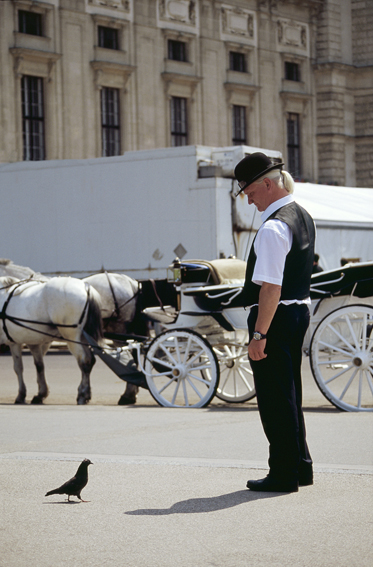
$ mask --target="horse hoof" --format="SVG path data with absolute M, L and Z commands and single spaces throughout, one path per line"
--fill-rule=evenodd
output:
M 23 399 L 19 399 L 17 398 L 14 403 L 14 404 L 21 405 L 26 405 L 26 402 L 24 398 Z
M 89 400 L 84 399 L 86 398 L 80 397 L 78 398 L 77 399 L 77 404 L 80 405 L 84 405 L 88 404 Z
M 136 396 L 126 396 L 123 394 L 120 398 L 118 402 L 118 405 L 135 405 L 136 403 Z
M 42 397 L 39 395 L 35 395 L 31 401 L 31 404 L 36 405 L 44 404 L 43 403 L 43 397 Z

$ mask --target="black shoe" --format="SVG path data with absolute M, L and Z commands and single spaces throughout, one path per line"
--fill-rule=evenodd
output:
M 298 478 L 299 482 L 299 486 L 306 486 L 313 485 L 313 470 L 312 465 L 307 465 L 309 466 L 300 467 L 299 472 Z
M 313 475 L 311 474 L 312 475 L 307 475 L 299 476 L 299 486 L 306 486 L 313 485 Z
M 269 476 L 268 476 L 263 479 L 257 480 L 248 480 L 246 487 L 253 491 L 268 492 L 298 492 L 298 481 L 287 481 L 279 480 Z

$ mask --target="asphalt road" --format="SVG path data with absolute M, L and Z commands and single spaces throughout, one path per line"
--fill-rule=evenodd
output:
M 17 384 L 10 356 L 0 356 L 0 567 L 118 566 L 135 567 L 275 566 L 370 567 L 373 563 L 373 414 L 339 412 L 321 395 L 309 372 L 308 359 L 304 359 L 304 403 L 309 445 L 314 460 L 315 484 L 289 495 L 252 493 L 245 488 L 247 478 L 260 478 L 266 474 L 267 443 L 262 431 L 255 401 L 237 405 L 224 404 L 216 398 L 206 409 L 169 409 L 159 407 L 146 390 L 141 391 L 136 406 L 117 406 L 125 385 L 99 360 L 92 373 L 92 402 L 87 406 L 77 406 L 75 401 L 80 372 L 74 358 L 63 353 L 46 356 L 46 372 L 51 394 L 43 406 L 14 406 Z M 87 503 L 69 504 L 60 496 L 43 497 L 46 491 L 56 487 L 73 475 L 84 456 L 95 463 L 89 469 L 90 480 L 82 495 Z M 31 357 L 26 355 L 24 361 L 29 401 L 36 392 L 35 374 Z

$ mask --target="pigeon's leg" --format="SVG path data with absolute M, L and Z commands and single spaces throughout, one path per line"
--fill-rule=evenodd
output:
M 24 404 L 26 397 L 26 387 L 23 378 L 23 373 L 22 350 L 22 344 L 10 344 L 10 350 L 12 355 L 13 361 L 13 367 L 16 374 L 17 374 L 19 387 L 18 395 L 15 401 L 16 404 Z
M 32 400 L 31 404 L 42 404 L 44 399 L 47 397 L 49 392 L 45 377 L 45 370 L 43 358 L 49 347 L 50 342 L 42 345 L 28 345 L 28 346 L 33 357 L 37 373 L 38 393 Z

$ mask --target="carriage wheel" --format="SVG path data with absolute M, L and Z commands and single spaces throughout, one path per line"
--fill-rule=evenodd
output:
M 219 366 L 216 356 L 208 342 L 198 334 L 190 330 L 168 330 L 158 335 L 151 343 L 145 357 L 145 365 L 146 379 L 151 394 L 159 405 L 167 407 L 187 407 L 198 408 L 207 406 L 215 395 L 219 382 Z
M 232 403 L 240 403 L 245 402 L 255 397 L 256 393 L 253 379 L 253 375 L 248 357 L 248 334 L 246 331 L 244 337 L 238 343 L 230 343 L 213 346 L 219 362 L 220 366 L 220 380 L 216 395 L 221 400 Z
M 319 323 L 313 335 L 310 347 L 310 361 L 312 373 L 319 388 L 325 397 L 338 408 L 347 411 L 373 411 L 373 307 L 362 305 L 350 305 L 331 312 Z

